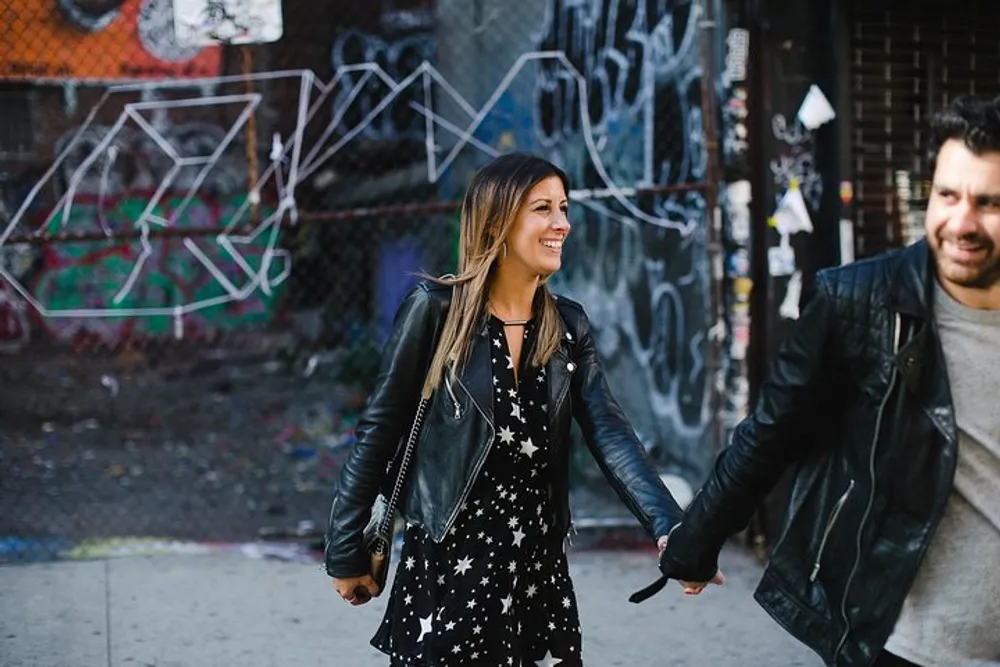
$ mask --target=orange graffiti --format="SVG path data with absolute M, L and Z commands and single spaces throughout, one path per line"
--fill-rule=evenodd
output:
M 217 46 L 202 48 L 178 45 L 174 37 L 172 0 L 125 0 L 116 11 L 108 13 L 102 22 L 76 8 L 74 0 L 11 0 L 0 14 L 0 31 L 5 35 L 4 48 L 0 50 L 0 79 L 92 79 L 107 80 L 148 78 L 217 76 L 221 66 L 221 48 Z

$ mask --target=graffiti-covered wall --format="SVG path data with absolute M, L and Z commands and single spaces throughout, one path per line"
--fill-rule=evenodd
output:
M 473 170 L 493 156 L 514 149 L 538 152 L 566 169 L 573 179 L 573 234 L 556 287 L 587 306 L 613 385 L 651 451 L 664 468 L 696 484 L 713 452 L 707 332 L 711 325 L 706 200 L 706 155 L 699 6 L 694 2 L 519 0 L 496 12 L 481 3 L 443 1 L 359 12 L 328 34 L 330 81 L 309 92 L 309 104 L 268 97 L 263 78 L 253 87 L 255 116 L 285 115 L 280 125 L 303 137 L 301 154 L 280 156 L 291 182 L 268 181 L 260 191 L 272 202 L 322 192 L 321 206 L 334 209 L 392 201 L 456 200 Z M 174 227 L 226 228 L 236 211 L 245 216 L 248 177 L 268 168 L 267 136 L 256 136 L 259 168 L 248 162 L 246 122 L 233 86 L 221 90 L 202 85 L 199 103 L 175 101 L 177 91 L 150 86 L 138 100 L 118 92 L 96 106 L 108 117 L 66 130 L 52 148 L 59 159 L 46 180 L 50 198 L 32 198 L 33 215 L 21 218 L 43 231 L 78 229 L 109 233 L 137 224 L 153 230 L 162 219 Z M 44 253 L 29 279 L 38 302 L 86 315 L 88 308 L 125 308 L 125 299 L 142 294 L 146 308 L 203 302 L 244 274 L 253 243 L 236 257 L 205 241 L 157 241 L 155 251 L 131 240 L 127 251 L 101 241 Z M 385 261 L 401 274 L 440 267 L 439 254 L 407 253 L 404 240 L 352 241 L 351 251 L 327 267 L 383 276 L 382 288 L 359 283 L 355 292 L 376 309 L 350 304 L 341 312 L 387 322 L 404 286 L 385 281 Z M 243 293 L 222 310 L 196 316 L 205 328 L 216 318 L 238 326 L 248 318 L 268 320 L 281 291 Z M 303 233 L 327 247 L 346 247 L 344 225 Z M 109 330 L 84 317 L 52 328 L 60 338 L 82 328 Z M 293 284 L 311 278 L 300 267 L 325 274 L 326 266 L 308 264 L 290 267 Z M 165 320 L 152 326 L 117 323 L 109 329 L 160 331 L 171 325 Z M 209 156 L 210 170 L 183 160 Z M 295 102 L 308 113 L 290 126 L 286 118 L 298 116 Z M 223 123 L 216 118 L 225 106 L 232 106 Z M 199 99 L 195 91 L 184 91 L 181 98 Z
M 399 301 L 422 271 L 439 274 L 455 268 L 458 205 L 472 173 L 493 157 L 512 150 L 534 151 L 564 168 L 572 179 L 570 237 L 553 288 L 585 305 L 609 382 L 663 475 L 682 503 L 702 481 L 717 448 L 714 408 L 719 375 L 710 330 L 717 332 L 709 243 L 710 197 L 706 88 L 701 7 L 684 0 L 509 0 L 501 5 L 475 0 L 388 0 L 376 3 L 284 1 L 284 36 L 278 43 L 241 49 L 211 46 L 192 67 L 166 79 L 132 78 L 114 67 L 128 55 L 106 40 L 140 20 L 125 10 L 100 31 L 70 33 L 76 41 L 108 46 L 98 80 L 60 65 L 55 79 L 17 76 L 0 95 L 17 103 L 0 141 L 0 350 L 36 373 L 34 392 L 46 401 L 0 391 L 0 406 L 22 415 L 29 443 L 65 428 L 72 436 L 49 438 L 55 451 L 86 436 L 96 442 L 92 467 L 98 489 L 110 470 L 169 496 L 175 487 L 203 499 L 224 491 L 226 475 L 248 494 L 246 511 L 229 506 L 232 531 L 284 511 L 322 521 L 326 508 L 302 494 L 327 492 L 352 442 L 352 431 Z M 576 518 L 633 524 L 582 445 L 574 462 Z M 135 460 L 144 441 L 188 481 L 164 488 Z M 161 513 L 166 531 L 187 530 L 181 510 Z M 78 367 L 70 383 L 51 360 Z M 24 493 L 45 489 L 25 476 Z M 26 6 L 35 0 L 0 0 Z M 40 51 L 51 62 L 56 48 Z
M 180 103 L 163 98 L 163 91 L 108 93 L 93 105 L 74 112 L 49 92 L 39 132 L 44 169 L 9 170 L 4 190 L 2 264 L 5 297 L 10 305 L 18 304 L 18 326 L 0 333 L 9 346 L 28 342 L 33 337 L 65 342 L 88 340 L 112 347 L 148 336 L 211 338 L 225 332 L 256 328 L 274 322 L 283 289 L 243 289 L 250 267 L 269 263 L 266 273 L 273 279 L 287 273 L 287 261 L 269 261 L 277 250 L 267 234 L 235 240 L 218 238 L 217 234 L 248 219 L 267 220 L 276 208 L 273 192 L 263 189 L 253 204 L 248 201 L 249 168 L 241 129 L 248 116 L 237 102 L 197 98 Z M 79 125 L 64 122 L 82 115 Z M 107 124 L 97 120 L 107 114 Z
M 562 270 L 553 280 L 554 287 L 584 304 L 597 332 L 597 343 L 612 385 L 642 437 L 665 473 L 677 475 L 696 487 L 713 455 L 707 333 L 710 323 L 706 200 L 698 185 L 706 180 L 705 136 L 702 112 L 699 12 L 694 3 L 616 0 L 516 2 L 503 14 L 481 10 L 456 0 L 439 0 L 438 67 L 478 111 L 472 136 L 452 137 L 451 142 L 476 139 L 495 151 L 518 149 L 537 152 L 566 169 L 572 178 L 571 233 Z M 456 189 L 485 155 L 471 155 L 457 162 L 447 182 Z M 582 461 L 582 475 L 596 474 Z

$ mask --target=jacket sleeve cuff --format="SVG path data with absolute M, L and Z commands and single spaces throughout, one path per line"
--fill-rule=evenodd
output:
M 653 523 L 651 528 L 652 532 L 651 537 L 656 540 L 663 536 L 668 535 L 674 527 L 678 525 L 680 518 L 663 515 L 659 515 L 653 519 Z
M 370 564 L 367 560 L 367 554 L 362 550 L 358 557 L 348 559 L 332 557 L 329 552 L 325 555 L 324 564 L 326 572 L 330 577 L 341 578 L 354 578 L 363 576 L 369 573 L 370 568 Z
M 666 548 L 660 555 L 659 568 L 664 575 L 670 578 L 686 581 L 699 582 L 710 581 L 718 570 L 718 560 L 721 545 L 707 544 L 701 541 L 693 532 L 688 525 L 682 522 L 671 531 Z

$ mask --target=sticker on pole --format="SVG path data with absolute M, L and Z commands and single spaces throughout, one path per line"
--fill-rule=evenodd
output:
M 281 38 L 283 31 L 281 0 L 173 0 L 174 29 L 177 43 L 186 46 L 205 46 L 219 44 L 254 44 L 275 42 Z

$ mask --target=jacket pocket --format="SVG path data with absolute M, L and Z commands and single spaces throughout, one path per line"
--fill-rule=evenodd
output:
M 832 510 L 826 524 L 814 561 L 813 567 L 809 577 L 810 582 L 815 582 L 820 572 L 822 557 L 831 534 L 836 524 L 842 510 L 849 498 L 855 487 L 855 481 L 851 479 L 844 493 L 839 497 Z
M 754 598 L 773 619 L 793 636 L 817 652 L 823 659 L 824 664 L 833 664 L 834 640 L 840 636 L 841 628 L 829 613 L 822 612 L 808 605 L 797 592 L 797 587 L 789 584 L 776 567 L 769 565 L 765 571 L 758 587 L 754 594 Z

